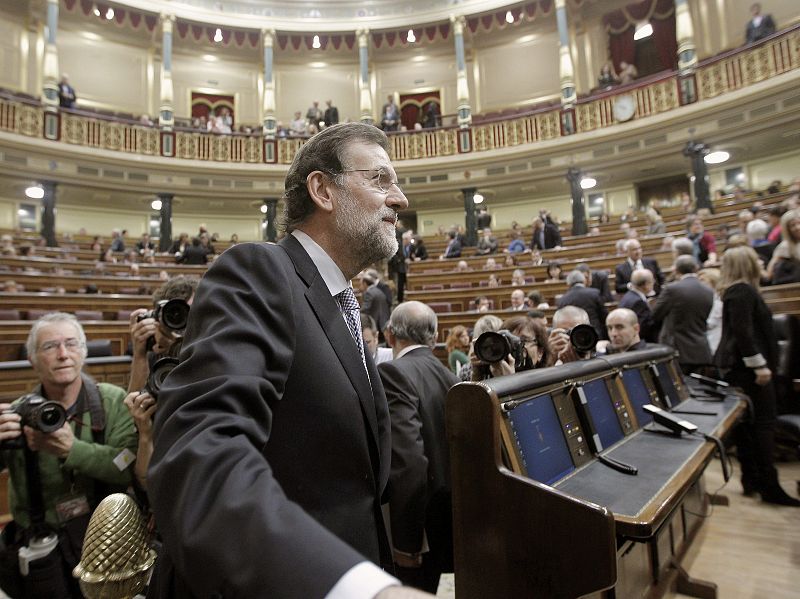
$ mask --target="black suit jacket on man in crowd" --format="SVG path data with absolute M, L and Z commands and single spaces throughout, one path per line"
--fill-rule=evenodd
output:
M 378 368 L 387 395 L 392 429 L 392 458 L 390 478 L 390 516 L 393 546 L 398 550 L 407 553 L 419 553 L 422 547 L 423 533 L 427 532 L 430 553 L 426 556 L 423 568 L 431 573 L 431 585 L 425 589 L 434 592 L 441 572 L 451 572 L 453 565 L 451 495 L 450 482 L 449 451 L 445 431 L 445 397 L 448 390 L 460 380 L 434 356 L 430 348 L 419 346 L 396 360 L 381 363 Z
M 544 224 L 544 232 L 543 243 L 539 231 L 534 232 L 531 242 L 531 248 L 542 250 L 551 249 L 562 244 L 562 239 L 557 226 L 552 223 L 548 222 Z
M 772 34 L 777 30 L 773 19 L 771 15 L 767 14 L 762 16 L 762 18 L 758 26 L 756 26 L 752 19 L 748 23 L 746 29 L 746 43 L 754 43 Z
M 630 290 L 620 299 L 618 307 L 631 309 L 636 315 L 640 326 L 640 338 L 645 341 L 653 342 L 657 342 L 657 329 L 654 323 L 652 311 L 647 301 L 643 300 L 639 294 L 632 290 Z
M 366 560 L 390 565 L 391 557 L 379 504 L 388 480 L 391 445 L 388 407 L 378 373 L 367 351 L 368 376 L 356 345 L 337 304 L 311 258 L 291 234 L 277 245 L 246 243 L 229 248 L 207 272 L 197 290 L 183 344 L 180 365 L 168 376 L 160 395 L 155 427 L 156 446 L 149 473 L 149 491 L 164 545 L 153 584 L 159 597 L 274 597 L 302 599 L 325 596 L 351 567 Z M 232 534 L 246 525 L 247 534 Z
M 607 339 L 607 334 L 605 323 L 607 312 L 599 291 L 593 288 L 589 288 L 580 284 L 575 284 L 568 291 L 557 300 L 557 307 L 561 308 L 568 305 L 576 306 L 585 310 L 589 317 L 591 326 L 596 330 L 600 339 Z
M 628 259 L 624 259 L 626 260 L 615 267 L 615 289 L 618 294 L 625 294 L 628 290 L 627 285 L 631 279 L 633 268 Z M 656 260 L 651 258 L 642 257 L 642 266 L 653 273 L 654 279 L 654 289 L 656 293 L 660 292 L 661 286 L 664 282 L 664 276 Z
M 374 319 L 378 327 L 378 330 L 382 338 L 382 332 L 389 318 L 391 310 L 390 305 L 387 301 L 386 295 L 376 284 L 369 287 L 362 293 L 362 299 L 361 312 L 370 316 Z
M 713 291 L 695 276 L 689 275 L 666 286 L 657 300 L 653 315 L 656 326 L 660 326 L 659 343 L 674 347 L 679 353 L 678 360 L 681 365 L 691 366 L 708 365 L 712 363 L 712 357 L 706 335 L 707 327 L 707 319 L 713 304 Z

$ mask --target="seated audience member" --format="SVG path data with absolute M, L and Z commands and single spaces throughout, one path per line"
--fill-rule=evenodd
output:
M 473 271 L 469 264 L 466 260 L 459 260 L 456 265 L 452 272 L 464 273 Z
M 15 282 L 17 281 L 11 280 L 7 280 L 3 285 L 3 291 L 6 293 L 18 293 L 22 291 L 22 287 Z
M 15 597 L 83 597 L 71 570 L 77 565 L 90 515 L 108 493 L 125 491 L 132 481 L 130 464 L 137 444 L 135 427 L 123 403 L 125 391 L 115 385 L 96 382 L 81 371 L 87 355 L 85 332 L 74 315 L 56 312 L 43 316 L 32 325 L 26 344 L 28 358 L 38 381 L 32 392 L 60 405 L 69 415 L 61 427 L 47 434 L 22 423 L 18 408 L 30 398 L 23 397 L 11 404 L 5 404 L 0 414 L 0 439 L 6 446 L 0 454 L 0 467 L 8 470 L 12 521 L 4 525 L 3 536 L 4 544 L 0 552 L 4 565 L 0 578 L 1 589 Z M 34 560 L 26 578 L 20 574 L 16 547 L 27 546 L 33 537 L 42 536 L 42 529 L 56 533 L 58 546 L 49 554 Z M 41 489 L 39 499 L 28 496 L 29 485 L 37 486 Z M 19 449 L 8 449 L 7 443 L 19 443 Z M 31 588 L 40 590 L 34 596 L 28 593 Z
M 640 338 L 640 326 L 636 315 L 632 310 L 625 308 L 619 308 L 610 312 L 606 319 L 606 324 L 609 340 L 606 350 L 608 354 L 639 350 L 647 348 L 647 342 Z
M 540 292 L 536 290 L 531 290 L 528 294 L 526 298 L 526 306 L 529 310 L 532 309 L 540 309 L 538 310 L 549 308 L 549 304 L 545 302 Z
M 738 213 L 737 218 L 737 225 L 734 229 L 729 229 L 729 236 L 735 234 L 745 234 L 747 227 L 748 223 L 752 221 L 755 217 L 754 213 L 749 210 L 743 210 Z
M 206 265 L 208 258 L 208 254 L 207 250 L 203 248 L 201 241 L 198 237 L 193 237 L 191 241 L 191 245 L 185 248 L 184 252 L 180 255 L 176 257 L 176 262 L 180 264 L 193 265 Z
M 386 331 L 387 339 L 393 350 L 394 360 L 379 364 L 378 371 L 386 394 L 391 425 L 391 469 L 389 475 L 389 523 L 396 576 L 406 584 L 433 593 L 437 590 L 441 572 L 453 572 L 452 508 L 449 471 L 449 451 L 445 429 L 445 398 L 449 389 L 460 381 L 432 353 L 437 334 L 437 318 L 434 312 L 423 303 L 412 301 L 400 304 L 393 312 Z
M 360 318 L 362 336 L 365 347 L 372 357 L 376 365 L 382 362 L 392 360 L 393 356 L 391 348 L 385 347 L 379 347 L 379 331 L 374 319 L 370 316 L 362 312 Z
M 136 249 L 139 254 L 143 256 L 147 253 L 155 250 L 155 244 L 152 242 L 148 233 L 143 233 L 140 239 L 136 244 Z
M 497 252 L 498 248 L 498 240 L 493 236 L 490 228 L 484 228 L 481 236 L 478 242 L 476 254 L 481 255 L 491 254 Z
M 706 268 L 699 271 L 697 274 L 699 280 L 713 291 L 714 295 L 712 308 L 707 319 L 706 335 L 708 342 L 711 355 L 714 356 L 718 347 L 721 336 L 722 328 L 722 301 L 717 291 L 720 279 L 720 273 L 719 269 L 713 268 Z
M 359 285 L 361 296 L 361 313 L 371 316 L 375 321 L 378 329 L 380 342 L 384 340 L 382 332 L 389 319 L 391 311 L 391 305 L 387 298 L 386 294 L 377 286 L 378 280 L 366 272 L 360 275 Z
M 514 311 L 523 311 L 526 309 L 525 300 L 525 292 L 521 289 L 516 289 L 512 291 L 510 298 L 511 302 L 510 309 Z
M 457 232 L 453 230 L 448 232 L 448 244 L 444 252 L 439 259 L 456 258 L 461 256 L 462 246 L 461 241 L 457 237 Z
M 457 325 L 451 331 L 446 341 L 446 347 L 448 354 L 448 365 L 453 372 L 458 375 L 462 367 L 467 364 L 469 360 L 467 354 L 470 344 L 470 338 L 467 328 L 461 325 Z
M 598 79 L 598 86 L 601 88 L 607 88 L 619 83 L 619 79 L 614 71 L 613 64 L 610 60 L 602 66 Z
M 575 361 L 592 357 L 593 352 L 579 353 L 571 344 L 569 334 L 574 327 L 580 324 L 590 325 L 589 315 L 583 309 L 576 306 L 569 305 L 561 308 L 554 313 L 552 321 L 552 329 L 549 334 L 547 342 L 550 352 L 550 357 L 548 365 L 552 366 Z
M 290 121 L 289 132 L 290 137 L 301 137 L 307 135 L 307 125 L 306 121 L 302 116 L 301 110 L 294 113 L 294 118 Z
M 777 206 L 773 206 L 768 210 L 767 219 L 769 230 L 767 236 L 767 242 L 774 244 L 778 244 L 781 240 L 781 218 L 787 210 L 783 206 L 779 205 Z
M 696 274 L 698 267 L 692 256 L 680 256 L 675 262 L 673 268 L 678 278 L 664 288 L 656 303 L 653 313 L 655 326 L 660 326 L 658 342 L 673 347 L 679 352 L 678 361 L 685 373 L 694 372 L 711 363 L 712 359 L 706 335 L 706 323 L 713 305 L 713 291 L 699 281 Z
M 585 263 L 579 263 L 574 268 L 581 271 L 586 275 L 587 281 L 587 286 L 596 289 L 600 292 L 601 299 L 605 302 L 610 302 L 614 299 L 610 290 L 609 279 L 609 272 L 606 270 L 593 270 Z
M 112 239 L 110 249 L 113 252 L 125 252 L 125 245 L 123 237 L 121 231 L 118 229 L 113 229 L 111 235 Z
M 178 239 L 174 240 L 169 249 L 168 252 L 169 253 L 176 256 L 180 253 L 182 255 L 186 248 L 190 243 L 189 237 L 188 233 L 183 232 L 179 234 Z
M 786 212 L 781 218 L 782 240 L 775 249 L 767 269 L 767 274 L 773 284 L 779 284 L 800 282 L 800 209 L 794 209 Z
M 651 235 L 666 234 L 666 225 L 661 216 L 654 208 L 649 208 L 646 213 L 646 217 L 648 222 L 647 235 Z
M 701 266 L 709 266 L 717 263 L 716 242 L 713 236 L 704 230 L 703 222 L 701 218 L 695 217 L 690 221 L 688 238 L 693 242 L 693 256 Z
M 216 252 L 215 248 L 210 239 L 207 231 L 201 231 L 198 237 L 200 238 L 201 245 L 208 255 L 214 255 Z
M 518 254 L 524 252 L 526 249 L 525 245 L 518 233 L 512 231 L 511 236 L 511 240 L 508 246 L 504 251 L 510 254 Z
M 746 43 L 751 44 L 767 37 L 775 32 L 776 28 L 772 16 L 768 14 L 764 15 L 761 12 L 761 3 L 754 3 L 751 7 L 752 18 L 748 22 L 746 28 Z
M 515 269 L 512 274 L 511 285 L 518 286 L 525 286 L 527 283 L 525 273 L 525 271 L 521 269 Z
M 657 338 L 657 332 L 654 325 L 652 311 L 647 299 L 654 293 L 654 278 L 652 272 L 646 269 L 638 269 L 633 272 L 627 291 L 619 301 L 619 307 L 632 310 L 636 314 L 639 325 L 639 335 L 646 341 L 655 342 Z
M 620 70 L 619 75 L 620 83 L 623 85 L 633 82 L 638 76 L 638 71 L 636 67 L 632 64 L 622 61 L 620 64 Z
M 656 260 L 652 258 L 643 257 L 642 247 L 638 240 L 632 239 L 625 244 L 625 249 L 628 256 L 626 260 L 615 267 L 615 289 L 618 294 L 624 294 L 627 290 L 627 285 L 634 270 L 645 268 L 651 271 L 654 276 L 656 294 L 660 291 L 660 288 L 664 281 L 664 277 Z
M 496 263 L 495 259 L 490 257 L 486 261 L 483 266 L 483 270 L 494 270 L 500 268 L 502 268 Z
M 496 275 L 494 274 L 490 274 L 487 282 L 487 286 L 491 288 L 495 288 L 500 286 L 500 281 Z
M 545 283 L 549 283 L 558 282 L 565 278 L 562 272 L 562 268 L 560 262 L 552 261 L 547 264 L 546 274 L 546 278 Z
M 412 246 L 409 258 L 412 261 L 420 261 L 428 259 L 428 252 L 425 243 L 424 238 L 418 235 L 412 235 Z
M 777 243 L 772 243 L 768 241 L 767 236 L 769 232 L 769 225 L 764 221 L 760 219 L 756 219 L 748 223 L 746 233 L 748 245 L 754 249 L 762 262 L 766 265 L 770 262 L 772 255 Z
M 579 270 L 573 270 L 567 277 L 568 291 L 557 300 L 556 305 L 560 308 L 571 305 L 581 308 L 588 314 L 590 323 L 600 339 L 605 338 L 605 329 L 604 324 L 607 311 L 598 290 L 586 287 L 586 276 Z
M 489 311 L 490 307 L 490 301 L 488 297 L 484 296 L 478 296 L 474 301 L 474 312 L 485 313 Z
M 506 254 L 504 261 L 504 266 L 507 267 L 515 267 L 516 265 L 516 259 L 517 255 L 516 254 L 512 254 L 508 253 L 510 254 Z
M 539 250 L 533 249 L 531 251 L 530 249 L 531 263 L 532 266 L 539 266 L 543 264 L 543 259 Z
M 694 243 L 688 237 L 683 237 L 674 240 L 671 248 L 674 260 L 679 256 L 684 255 L 693 256 L 694 248 Z

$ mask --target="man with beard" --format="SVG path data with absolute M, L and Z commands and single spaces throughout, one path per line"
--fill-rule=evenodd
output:
M 391 554 L 381 512 L 381 497 L 388 481 L 391 446 L 388 404 L 370 352 L 364 350 L 357 304 L 349 281 L 369 264 L 390 257 L 398 250 L 394 230 L 398 212 L 408 206 L 387 153 L 389 141 L 379 129 L 358 122 L 330 126 L 313 137 L 298 151 L 285 179 L 286 237 L 277 244 L 259 243 L 238 244 L 224 253 L 207 272 L 198 288 L 185 334 L 180 362 L 163 385 L 156 414 L 155 449 L 149 473 L 149 491 L 164 545 L 153 583 L 156 597 L 377 597 L 416 596 L 416 591 L 401 588 L 379 565 L 391 566 Z

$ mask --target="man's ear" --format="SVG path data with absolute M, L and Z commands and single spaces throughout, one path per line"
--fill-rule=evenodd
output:
M 313 171 L 307 177 L 307 188 L 310 197 L 317 207 L 324 212 L 329 213 L 333 213 L 334 203 L 333 196 L 331 192 L 335 184 L 332 177 L 321 171 Z
M 384 329 L 384 337 L 386 342 L 388 346 L 393 348 L 396 342 L 396 338 L 393 333 L 392 327 L 387 324 Z

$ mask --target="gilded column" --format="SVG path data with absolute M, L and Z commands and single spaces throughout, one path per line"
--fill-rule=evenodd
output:
M 466 20 L 463 15 L 450 17 L 454 36 L 457 74 L 457 101 L 458 123 L 461 128 L 465 128 L 469 127 L 472 121 L 469 88 L 467 76 L 463 33 Z
M 171 130 L 174 124 L 174 106 L 173 102 L 174 98 L 172 77 L 171 73 L 172 69 L 172 45 L 173 25 L 175 21 L 175 16 L 171 15 L 161 14 L 162 30 L 162 61 L 160 77 L 160 103 L 159 112 L 160 116 L 159 123 L 162 128 L 166 130 Z
M 262 116 L 263 120 L 263 129 L 265 137 L 269 139 L 275 139 L 277 125 L 276 116 L 276 100 L 275 85 L 273 75 L 273 59 L 274 55 L 273 50 L 275 31 L 273 30 L 262 29 L 261 32 L 263 47 L 264 75 L 264 91 Z
M 48 0 L 47 5 L 47 19 L 45 35 L 45 47 L 43 67 L 43 92 L 45 108 L 51 111 L 55 111 L 59 105 L 59 74 L 58 53 L 56 45 L 56 40 L 59 12 L 59 7 L 58 0 Z
M 678 55 L 678 76 L 681 104 L 688 104 L 696 101 L 696 84 L 694 73 L 697 62 L 696 48 L 694 38 L 694 30 L 688 0 L 675 0 L 677 49 Z
M 561 98 L 562 106 L 569 107 L 573 106 L 576 100 L 576 88 L 574 74 L 574 68 L 570 51 L 569 36 L 565 0 L 555 0 L 557 25 L 559 37 L 559 63 Z
M 368 123 L 372 123 L 374 114 L 370 87 L 368 57 L 369 29 L 360 29 L 356 33 L 358 39 L 359 55 L 360 76 L 359 78 L 361 122 Z

